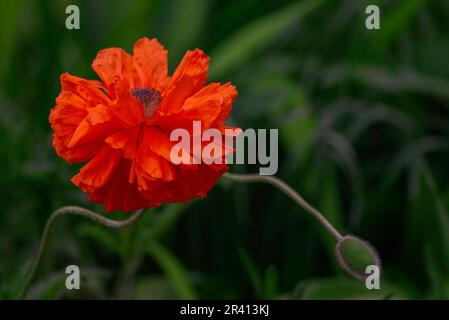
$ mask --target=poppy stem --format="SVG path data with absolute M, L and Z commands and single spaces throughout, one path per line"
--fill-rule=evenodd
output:
M 234 181 L 247 183 L 262 182 L 270 184 L 276 187 L 282 191 L 286 194 L 295 202 L 318 220 L 331 234 L 335 238 L 338 243 L 343 237 L 335 228 L 324 216 L 324 215 L 312 206 L 299 194 L 287 184 L 278 178 L 274 176 L 267 176 L 255 174 L 241 174 L 225 173 L 224 177 Z
M 126 220 L 119 221 L 107 218 L 93 211 L 77 206 L 65 206 L 55 210 L 48 220 L 45 226 L 41 239 L 38 251 L 34 258 L 29 272 L 27 275 L 22 288 L 18 295 L 18 299 L 22 299 L 25 297 L 31 283 L 32 282 L 40 264 L 41 259 L 48 243 L 50 233 L 53 226 L 58 217 L 69 214 L 82 216 L 101 224 L 112 229 L 120 229 L 131 225 L 143 215 L 145 209 L 138 210 Z

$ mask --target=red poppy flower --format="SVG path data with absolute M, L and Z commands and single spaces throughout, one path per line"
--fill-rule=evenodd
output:
M 200 49 L 187 52 L 172 76 L 168 76 L 167 52 L 156 39 L 143 38 L 135 43 L 132 56 L 120 48 L 111 48 L 100 51 L 91 65 L 102 81 L 84 79 L 64 73 L 61 77 L 62 90 L 56 100 L 56 105 L 51 111 L 49 119 L 53 132 L 53 145 L 58 155 L 70 163 L 87 162 L 72 179 L 73 183 L 89 195 L 89 200 L 105 204 L 107 211 L 118 210 L 127 211 L 159 205 L 163 203 L 185 201 L 194 197 L 204 197 L 215 183 L 228 169 L 227 164 L 186 164 L 174 165 L 170 160 L 170 150 L 176 142 L 170 141 L 170 131 L 182 127 L 191 132 L 193 120 L 201 120 L 202 129 L 215 128 L 224 133 L 224 122 L 227 118 L 237 93 L 235 87 L 229 83 L 224 84 L 214 83 L 206 85 L 209 57 Z

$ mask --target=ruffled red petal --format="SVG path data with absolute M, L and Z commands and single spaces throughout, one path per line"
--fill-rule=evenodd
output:
M 164 98 L 158 112 L 165 115 L 178 112 L 186 99 L 194 94 L 204 86 L 207 80 L 209 60 L 209 58 L 201 49 L 196 49 L 193 51 L 188 51 L 185 55 L 168 83 L 166 90 L 163 94 Z
M 58 155 L 70 162 L 83 162 L 92 158 L 103 144 L 102 141 L 90 141 L 80 144 L 75 147 L 68 147 L 77 128 L 89 115 L 90 110 L 95 108 L 99 105 L 109 104 L 110 100 L 104 92 L 105 88 L 103 84 L 97 81 L 87 80 L 64 73 L 61 76 L 61 83 L 62 89 L 60 94 L 56 100 L 56 106 L 51 110 L 49 118 L 50 123 L 53 130 L 53 145 Z
M 155 39 L 144 38 L 139 40 L 138 40 L 134 46 L 133 65 L 134 70 L 137 74 L 140 81 L 138 85 L 140 87 L 152 88 L 162 92 L 164 91 L 169 79 L 168 74 L 168 53 L 160 43 Z

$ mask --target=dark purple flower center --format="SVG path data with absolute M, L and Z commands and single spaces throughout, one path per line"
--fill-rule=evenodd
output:
M 151 118 L 157 110 L 161 102 L 162 98 L 160 94 L 156 89 L 150 88 L 136 88 L 131 90 L 130 94 L 141 102 L 144 107 L 146 117 Z

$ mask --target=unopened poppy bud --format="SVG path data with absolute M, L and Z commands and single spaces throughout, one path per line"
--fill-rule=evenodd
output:
M 350 275 L 359 280 L 364 281 L 370 274 L 366 272 L 367 267 L 373 265 L 381 269 L 381 263 L 379 255 L 373 246 L 366 241 L 354 236 L 344 236 L 336 243 L 336 256 L 339 263 Z

